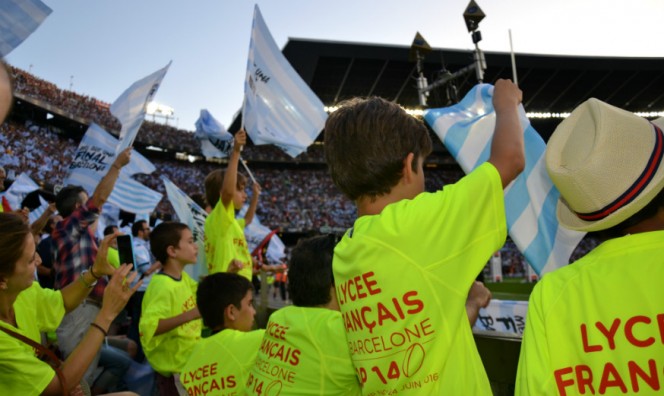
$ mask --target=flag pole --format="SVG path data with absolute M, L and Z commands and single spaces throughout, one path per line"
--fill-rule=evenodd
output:
M 240 158 L 240 162 L 249 175 L 253 183 L 258 183 L 257 182 L 254 176 L 246 164 L 246 162 L 241 156 Z
M 508 29 L 509 34 L 509 38 L 511 57 L 512 70 L 513 76 L 513 80 L 514 84 L 518 86 L 517 74 L 515 60 L 515 54 L 513 49 L 512 40 L 512 36 L 511 29 Z

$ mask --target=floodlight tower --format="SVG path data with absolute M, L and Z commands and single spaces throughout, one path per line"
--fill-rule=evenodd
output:
M 487 67 L 483 52 L 480 50 L 478 43 L 482 40 L 481 32 L 478 30 L 479 26 L 479 22 L 485 18 L 485 15 L 478 5 L 476 4 L 474 0 L 471 0 L 463 15 L 465 23 L 475 45 L 474 60 L 477 79 L 479 83 L 483 82 L 483 77 L 484 71 Z
M 420 106 L 427 106 L 427 100 L 430 91 L 440 86 L 444 86 L 453 80 L 475 69 L 477 79 L 479 83 L 483 82 L 484 71 L 487 67 L 483 52 L 480 49 L 478 43 L 482 40 L 481 33 L 478 29 L 480 20 L 484 19 L 485 15 L 474 0 L 471 0 L 463 15 L 466 25 L 475 45 L 474 58 L 473 63 L 453 73 L 447 72 L 429 85 L 425 76 L 424 78 L 422 62 L 424 55 L 432 50 L 430 46 L 418 32 L 414 40 L 409 53 L 409 60 L 417 62 L 417 87 Z

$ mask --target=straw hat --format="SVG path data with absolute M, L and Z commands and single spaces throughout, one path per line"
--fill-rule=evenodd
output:
M 664 118 L 652 122 L 593 98 L 580 105 L 556 128 L 547 145 L 545 162 L 548 173 L 561 194 L 557 208 L 558 221 L 566 228 L 583 231 L 595 231 L 610 228 L 631 217 L 647 205 L 664 188 Z

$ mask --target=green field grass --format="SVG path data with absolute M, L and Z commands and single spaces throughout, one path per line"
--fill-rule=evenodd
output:
M 522 278 L 508 278 L 501 282 L 497 283 L 489 282 L 484 283 L 491 291 L 494 299 L 507 300 L 527 301 L 535 283 L 528 283 Z

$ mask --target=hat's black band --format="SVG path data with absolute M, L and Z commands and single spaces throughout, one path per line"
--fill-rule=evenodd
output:
M 575 212 L 578 218 L 587 221 L 597 221 L 603 219 L 633 201 L 648 185 L 653 178 L 658 169 L 664 155 L 664 137 L 661 129 L 655 125 L 651 124 L 654 128 L 655 138 L 655 143 L 653 151 L 648 161 L 644 170 L 634 183 L 619 197 L 614 201 L 600 210 L 590 213 L 581 213 Z

